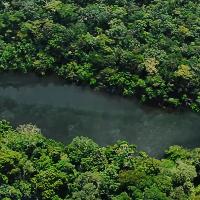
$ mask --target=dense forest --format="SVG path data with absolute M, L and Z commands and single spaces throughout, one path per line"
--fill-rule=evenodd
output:
M 180 108 L 187 108 L 200 112 L 200 0 L 194 0 L 0 0 L 0 73 L 11 71 L 23 73 L 34 72 L 41 76 L 53 74 L 71 83 L 86 85 L 97 90 L 101 90 L 128 97 L 136 97 L 142 102 L 153 104 L 163 107 Z M 77 137 L 71 143 L 66 145 L 44 137 L 39 128 L 31 124 L 23 125 L 13 128 L 10 123 L 1 119 L 0 124 L 0 200 L 7 200 L 200 200 L 200 148 L 192 149 L 185 149 L 179 146 L 171 146 L 165 153 L 162 159 L 153 158 L 146 153 L 137 150 L 136 146 L 123 141 L 105 147 L 101 147 L 89 138 Z
M 0 71 L 20 71 L 25 73 L 32 71 L 42 75 L 53 73 L 71 82 L 90 85 L 92 87 L 127 96 L 136 96 L 143 102 L 147 102 L 162 106 L 181 107 L 186 107 L 197 111 L 200 110 L 200 0 L 2 0 L 0 4 Z
M 35 126 L 30 124 L 18 126 L 15 130 L 7 121 L 0 121 L 0 199 L 3 200 L 70 200 L 200 200 L 200 149 L 187 150 L 177 146 L 172 146 L 166 151 L 165 158 L 160 160 L 150 157 L 144 152 L 138 152 L 134 145 L 130 145 L 126 142 L 120 141 L 115 144 L 104 147 L 100 147 L 90 139 L 82 137 L 75 138 L 70 144 L 66 145 L 47 139 L 41 135 L 40 130 Z

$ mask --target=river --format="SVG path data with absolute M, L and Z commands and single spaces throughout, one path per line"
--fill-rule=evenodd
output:
M 139 150 L 143 150 L 154 156 L 160 157 L 166 149 L 171 145 L 181 145 L 188 148 L 200 146 L 200 115 L 189 111 L 181 112 L 167 112 L 161 109 L 157 109 L 142 105 L 138 101 L 123 98 L 118 96 L 97 92 L 85 87 L 70 85 L 54 77 L 39 77 L 33 74 L 22 75 L 22 74 L 5 73 L 0 75 L 0 118 L 8 120 L 15 125 L 27 123 L 35 124 L 42 130 L 43 134 L 49 138 L 66 143 L 70 143 L 75 136 L 86 136 L 92 139 L 100 145 L 114 144 L 118 140 L 124 140 L 137 145 Z

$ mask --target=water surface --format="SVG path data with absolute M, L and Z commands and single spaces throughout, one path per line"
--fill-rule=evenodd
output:
M 16 125 L 20 124 L 29 123 L 35 124 L 42 129 L 43 134 L 50 138 L 69 144 L 74 137 L 83 135 L 91 138 L 100 145 L 112 144 L 118 140 L 126 140 L 130 143 L 136 144 L 140 150 L 146 151 L 150 154 L 156 156 L 162 155 L 163 151 L 171 145 L 177 144 L 186 147 L 195 147 L 200 146 L 200 136 L 199 132 L 200 128 L 200 115 L 190 112 L 167 112 L 163 110 L 140 105 L 137 101 L 125 99 L 118 96 L 112 96 L 107 94 L 95 92 L 90 89 L 67 84 L 53 77 L 44 78 L 38 77 L 32 74 L 23 75 L 13 74 L 0 74 L 0 119 L 5 119 L 10 121 Z

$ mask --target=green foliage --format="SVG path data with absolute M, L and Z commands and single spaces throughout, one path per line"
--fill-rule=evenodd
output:
M 200 5 L 198 0 L 179 1 L 180 0 L 145 0 L 141 1 L 137 0 L 43 0 L 3 0 L 0 4 L 0 71 L 9 71 L 34 72 L 44 75 L 52 72 L 71 82 L 88 84 L 92 87 L 127 96 L 137 96 L 142 102 L 151 103 L 161 106 L 180 107 L 187 107 L 196 111 L 200 111 L 200 73 L 199 56 L 200 36 L 199 32 L 200 10 Z
M 35 126 L 31 124 L 19 126 L 15 131 L 7 121 L 0 121 L 1 138 L 0 159 L 0 199 L 33 200 L 37 199 L 56 200 L 102 200 L 172 200 L 185 200 L 189 199 L 194 200 L 198 199 L 200 194 L 200 179 L 199 175 L 200 169 L 200 153 L 199 149 L 188 150 L 177 146 L 172 147 L 167 151 L 164 159 L 160 160 L 153 158 L 142 152 L 138 152 L 135 146 L 123 141 L 120 141 L 113 145 L 101 147 L 91 140 L 83 137 L 77 137 L 69 144 L 65 146 L 52 140 L 47 139 L 41 135 L 40 130 Z
M 87 64 L 85 64 L 81 66 L 74 62 L 71 62 L 66 65 L 62 65 L 62 66 L 59 70 L 59 75 L 62 76 L 68 80 L 76 82 L 90 82 L 88 81 L 92 80 L 93 75 L 91 67 L 91 65 Z
M 125 192 L 121 193 L 121 194 L 117 196 L 112 198 L 112 200 L 131 200 L 131 199 L 126 192 Z
M 37 195 L 40 199 L 51 199 L 57 195 L 58 193 L 60 197 L 65 197 L 67 193 L 68 189 L 68 177 L 66 173 L 60 171 L 55 168 L 50 166 L 47 170 L 43 171 L 42 170 L 35 176 L 31 179 L 31 182 L 35 191 Z

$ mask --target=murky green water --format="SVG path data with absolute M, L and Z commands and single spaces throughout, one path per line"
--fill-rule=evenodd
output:
M 190 112 L 173 112 L 171 113 L 158 109 L 141 106 L 137 101 L 129 100 L 116 96 L 110 96 L 106 94 L 98 93 L 86 88 L 69 85 L 52 77 L 40 78 L 34 75 L 19 75 L 10 73 L 0 75 L 0 118 L 9 120 L 15 124 L 33 123 L 37 125 L 47 137 L 52 138 L 65 143 L 69 143 L 74 137 L 82 135 L 87 136 L 95 140 L 99 145 L 105 145 L 113 143 L 120 139 L 128 141 L 137 145 L 139 149 L 145 150 L 152 155 L 158 156 L 162 154 L 165 149 L 174 144 L 182 145 L 186 147 L 195 147 L 200 146 L 200 115 Z

